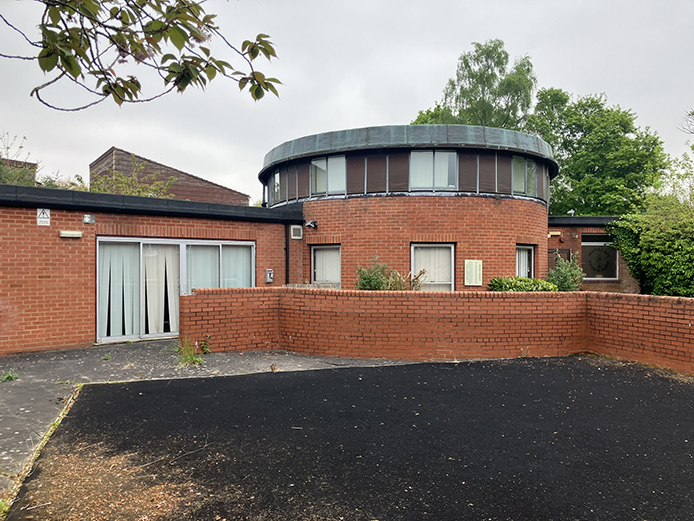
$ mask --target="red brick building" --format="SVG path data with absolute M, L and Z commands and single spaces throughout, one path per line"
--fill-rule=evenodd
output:
M 632 291 L 621 264 L 615 277 L 601 237 L 601 222 L 576 219 L 565 221 L 547 217 L 549 182 L 558 172 L 548 145 L 539 138 L 512 131 L 475 127 L 442 125 L 381 127 L 334 132 L 292 140 L 269 152 L 259 178 L 265 189 L 265 207 L 248 207 L 246 195 L 236 204 L 218 204 L 213 196 L 218 191 L 229 197 L 239 193 L 208 183 L 204 191 L 192 191 L 196 177 L 148 161 L 147 169 L 182 178 L 178 196 L 188 200 L 160 199 L 0 185 L 0 354 L 45 349 L 85 346 L 93 343 L 174 336 L 180 331 L 180 304 L 197 288 L 280 287 L 287 284 L 321 283 L 354 290 L 358 266 L 369 267 L 374 257 L 403 274 L 426 269 L 425 292 L 484 291 L 491 277 L 521 275 L 543 278 L 548 272 L 548 250 L 581 251 L 593 261 L 591 286 L 612 291 Z M 95 172 L 132 167 L 131 154 L 113 148 L 90 166 Z M 220 310 L 241 318 L 240 310 Z M 193 200 L 195 192 L 207 202 Z M 274 306 L 272 298 L 260 306 Z M 272 331 L 272 324 L 258 326 Z

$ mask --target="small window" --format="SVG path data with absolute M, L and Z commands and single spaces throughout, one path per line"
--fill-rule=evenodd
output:
M 583 234 L 581 246 L 581 262 L 586 280 L 618 280 L 618 251 L 612 245 L 610 236 L 606 234 Z
M 341 194 L 345 194 L 346 190 L 346 161 L 345 156 L 333 156 L 326 158 L 321 158 L 313 159 L 311 163 L 311 195 Z
M 424 291 L 454 291 L 454 285 L 453 270 L 454 264 L 454 249 L 452 244 L 412 244 L 411 249 L 411 270 L 414 275 L 422 269 L 426 269 L 426 274 L 424 282 L 421 289 Z
M 524 157 L 518 156 L 513 156 L 512 164 L 513 186 L 513 194 L 525 194 L 526 192 L 525 178 L 526 172 L 526 162 Z
M 273 194 L 273 203 L 277 203 L 281 201 L 280 182 L 280 175 L 279 171 L 276 171 L 273 177 L 273 186 L 272 190 Z
M 410 157 L 410 190 L 457 190 L 457 153 L 453 151 L 429 150 L 422 151 L 412 151 Z
M 329 246 L 312 246 L 312 276 L 311 283 L 324 283 L 335 284 L 339 287 L 341 283 L 341 250 L 339 245 L 333 245 Z
M 533 197 L 537 197 L 537 164 L 532 160 L 528 159 L 526 165 L 526 185 L 527 183 L 526 195 Z
M 534 247 L 530 245 L 518 245 L 516 249 L 516 276 L 531 278 L 534 276 Z

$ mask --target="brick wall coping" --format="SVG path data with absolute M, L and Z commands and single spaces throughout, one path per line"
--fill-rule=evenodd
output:
M 13 207 L 61 209 L 61 210 L 125 214 L 152 215 L 237 221 L 294 224 L 303 224 L 302 203 L 296 203 L 275 209 L 178 200 L 153 198 L 53 189 L 0 184 L 0 205 Z

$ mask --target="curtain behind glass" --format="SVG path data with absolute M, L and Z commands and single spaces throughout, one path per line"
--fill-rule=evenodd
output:
M 531 259 L 532 251 L 527 248 L 517 248 L 517 276 L 522 277 L 531 277 Z
M 433 189 L 434 152 L 430 150 L 426 151 L 412 151 L 410 158 L 410 189 Z
M 341 284 L 341 268 L 340 251 L 339 247 L 332 247 L 330 248 L 316 248 L 313 250 L 314 260 L 314 278 L 313 282 L 322 283 L 326 283 Z
M 138 335 L 140 331 L 140 295 L 139 244 L 117 243 L 99 243 L 98 288 L 99 292 L 98 313 L 98 338 Z
M 252 287 L 252 267 L 253 263 L 252 256 L 252 246 L 222 246 L 222 282 L 221 287 L 233 288 L 234 287 Z
M 524 157 L 518 156 L 513 156 L 512 162 L 513 182 L 513 194 L 525 194 L 526 190 L 525 185 L 525 166 L 526 162 Z
M 425 281 L 422 286 L 422 290 L 427 291 L 448 291 L 452 290 L 452 280 L 451 247 L 418 247 L 414 246 L 414 267 L 413 274 L 417 273 L 422 269 L 426 269 L 426 276 Z
M 456 166 L 457 160 L 457 156 L 456 152 L 446 151 L 436 151 L 434 161 L 435 167 L 434 165 L 435 189 L 448 189 L 453 190 L 457 189 L 457 170 Z
M 346 190 L 346 160 L 345 156 L 332 156 L 327 159 L 328 193 L 333 194 L 344 194 Z
M 198 288 L 219 288 L 219 246 L 209 246 L 189 245 L 187 248 L 187 285 L 188 291 Z
M 168 314 L 169 324 L 169 332 L 178 332 L 179 263 L 179 247 L 174 245 L 163 245 L 143 244 L 143 257 L 145 288 L 146 296 L 145 300 L 147 319 L 147 334 L 156 334 L 165 332 L 165 319 Z

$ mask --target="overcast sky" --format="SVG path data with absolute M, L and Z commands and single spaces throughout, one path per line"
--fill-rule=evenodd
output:
M 501 1 L 379 0 L 209 0 L 205 10 L 219 14 L 218 23 L 230 41 L 237 43 L 262 31 L 270 35 L 280 58 L 257 68 L 283 82 L 278 100 L 269 97 L 257 103 L 230 82 L 216 81 L 205 91 L 188 90 L 184 95 L 173 94 L 152 103 L 118 107 L 110 101 L 78 113 L 59 113 L 43 106 L 28 95 L 33 87 L 46 81 L 36 62 L 0 61 L 0 131 L 26 138 L 25 149 L 42 167 L 42 174 L 88 175 L 88 164 L 114 146 L 249 194 L 254 201 L 262 196 L 257 178 L 265 153 L 283 142 L 306 135 L 349 128 L 408 123 L 440 98 L 446 81 L 454 75 L 458 56 L 473 49 L 471 43 L 501 38 L 512 58 L 528 54 L 534 66 L 540 87 L 558 87 L 576 95 L 606 93 L 609 104 L 632 110 L 638 115 L 637 124 L 657 131 L 670 154 L 681 155 L 689 137 L 677 128 L 686 112 L 694 108 L 694 2 L 690 0 L 505 0 Z M 42 9 L 39 3 L 26 0 L 1 0 L 0 13 L 24 29 L 33 32 Z M 20 52 L 23 42 L 3 24 L 0 28 L 0 52 Z M 80 102 L 80 92 L 62 88 L 49 99 L 56 102 Z

